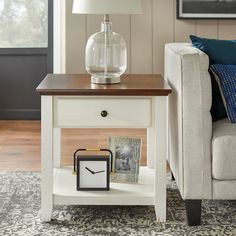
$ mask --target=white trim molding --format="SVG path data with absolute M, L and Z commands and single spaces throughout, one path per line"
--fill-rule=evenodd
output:
M 65 12 L 66 6 L 66 0 L 54 0 L 53 14 L 54 16 L 53 23 L 54 21 L 53 30 L 53 45 L 54 43 L 53 50 L 53 72 L 56 73 L 65 73 L 65 24 L 66 16 Z

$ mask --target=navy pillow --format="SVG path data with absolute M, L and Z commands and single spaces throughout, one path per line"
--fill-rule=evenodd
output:
M 210 64 L 225 64 L 236 65 L 236 40 L 222 40 L 212 39 L 202 38 L 191 35 L 190 34 L 190 38 L 193 46 L 198 48 L 204 52 L 209 56 L 210 60 Z
M 236 40 L 221 40 L 213 39 L 201 38 L 196 36 L 190 35 L 190 38 L 193 46 L 201 50 L 206 53 L 209 57 L 210 61 L 210 64 L 227 64 L 236 65 Z M 211 113 L 213 121 L 216 121 L 224 118 L 227 117 L 227 113 L 224 106 L 218 85 L 212 73 L 210 73 L 211 77 L 212 89 L 212 102 Z
M 210 66 L 210 69 L 214 74 L 220 88 L 221 93 L 228 116 L 229 120 L 233 123 L 236 123 L 236 65 L 230 65 L 216 64 Z
M 209 72 L 211 77 L 211 81 L 212 87 L 211 85 L 212 91 L 212 104 L 210 112 L 212 117 L 213 122 L 214 121 L 217 121 L 223 119 L 227 117 L 227 113 L 223 102 L 220 90 L 217 82 L 213 73 L 212 73 L 210 69 Z

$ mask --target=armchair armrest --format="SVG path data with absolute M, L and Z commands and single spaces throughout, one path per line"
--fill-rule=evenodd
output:
M 201 51 L 193 47 L 189 44 L 175 43 L 165 45 L 165 78 L 172 87 L 173 91 L 169 99 L 169 111 L 170 116 L 169 123 L 170 127 L 169 134 L 170 138 L 169 163 L 176 180 L 183 199 L 207 199 L 211 197 L 212 192 L 211 187 L 212 183 L 211 170 L 211 147 L 212 125 L 212 121 L 210 113 L 211 103 L 211 85 L 210 76 L 208 72 L 209 60 L 207 55 Z

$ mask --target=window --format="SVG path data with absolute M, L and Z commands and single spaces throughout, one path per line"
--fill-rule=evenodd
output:
M 0 48 L 43 48 L 48 47 L 48 0 L 0 0 Z

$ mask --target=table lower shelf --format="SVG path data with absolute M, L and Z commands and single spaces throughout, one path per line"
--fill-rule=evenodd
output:
M 54 204 L 73 205 L 154 205 L 154 170 L 146 167 L 140 167 L 139 181 L 137 184 L 119 183 L 110 182 L 110 191 L 76 191 L 76 176 L 72 174 L 72 167 L 65 167 L 63 168 L 54 168 L 54 177 L 53 196 Z

